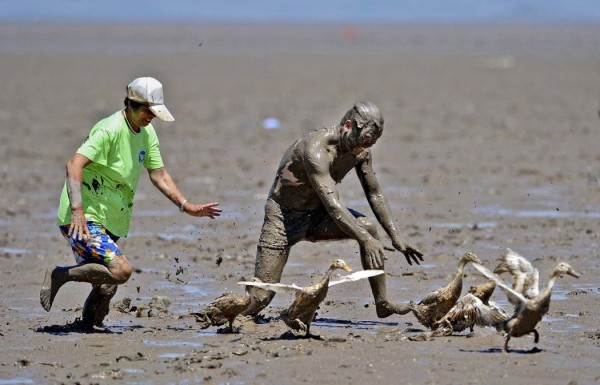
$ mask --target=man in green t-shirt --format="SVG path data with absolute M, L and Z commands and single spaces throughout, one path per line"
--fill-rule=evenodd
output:
M 48 268 L 40 294 L 40 301 L 46 311 L 50 311 L 54 299 L 61 286 L 70 281 L 87 282 L 92 283 L 92 290 L 85 303 L 82 318 L 83 326 L 89 328 L 101 324 L 109 309 L 109 304 L 117 289 L 117 285 L 127 282 L 133 270 L 115 242 L 128 234 L 134 198 L 141 169 L 146 168 L 152 183 L 183 212 L 193 216 L 215 218 L 222 213 L 217 202 L 200 205 L 189 202 L 180 191 L 164 166 L 159 149 L 159 142 L 151 121 L 156 117 L 164 121 L 174 121 L 173 117 L 165 105 L 162 84 L 154 78 L 143 77 L 134 80 L 127 86 L 127 95 L 124 101 L 125 108 L 102 120 L 93 127 L 89 135 L 66 166 L 66 181 L 61 195 L 57 221 L 61 232 L 72 248 L 77 264 L 73 266 Z

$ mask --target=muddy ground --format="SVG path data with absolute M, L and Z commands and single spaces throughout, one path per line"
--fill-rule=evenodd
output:
M 599 278 L 600 162 L 598 142 L 600 95 L 600 29 L 596 27 L 424 27 L 360 27 L 350 35 L 340 26 L 167 26 L 163 27 L 0 25 L 0 188 L 0 315 L 0 384 L 191 383 L 222 384 L 320 383 L 325 384 L 453 384 L 458 383 L 591 384 L 600 382 L 600 282 Z M 337 123 L 346 110 L 357 100 L 371 100 L 380 106 L 386 120 L 383 138 L 374 148 L 375 167 L 403 236 L 426 253 L 422 266 L 409 266 L 401 254 L 391 252 L 386 265 L 389 297 L 403 303 L 417 300 L 450 280 L 461 254 L 472 250 L 491 268 L 507 247 L 526 255 L 540 270 L 543 286 L 554 264 L 565 260 L 584 275 L 578 280 L 568 277 L 558 281 L 549 313 L 539 325 L 541 339 L 534 351 L 533 336 L 511 339 L 512 353 L 502 354 L 503 336 L 488 327 L 450 337 L 423 338 L 424 329 L 412 315 L 377 318 L 367 282 L 333 286 L 311 329 L 322 339 L 290 339 L 278 314 L 292 299 L 278 294 L 260 323 L 239 319 L 240 334 L 222 334 L 215 328 L 201 330 L 189 315 L 225 291 L 244 292 L 235 282 L 251 277 L 265 198 L 281 155 L 295 137 L 312 128 Z M 219 201 L 224 211 L 220 220 L 195 219 L 181 214 L 142 175 L 130 236 L 119 242 L 136 271 L 128 283 L 120 287 L 114 302 L 131 299 L 129 307 L 111 310 L 102 332 L 59 331 L 56 327 L 75 321 L 90 287 L 84 283 L 70 283 L 61 289 L 49 314 L 39 305 L 39 289 L 46 267 L 71 264 L 73 259 L 54 222 L 65 164 L 97 120 L 121 108 L 126 83 L 141 75 L 161 79 L 175 123 L 155 122 L 167 168 L 185 194 L 196 202 Z M 282 281 L 305 285 L 318 279 L 333 258 L 342 257 L 356 270 L 361 266 L 354 241 L 314 244 L 304 242 L 293 249 Z M 340 185 L 346 205 L 372 216 L 354 174 Z M 171 299 L 167 311 L 147 311 L 154 296 Z M 468 266 L 464 279 L 466 288 L 484 281 Z M 510 307 L 499 289 L 491 299 Z

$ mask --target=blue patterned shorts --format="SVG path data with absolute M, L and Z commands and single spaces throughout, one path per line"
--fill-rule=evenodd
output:
M 119 238 L 110 233 L 103 225 L 91 222 L 87 222 L 88 227 L 91 234 L 90 238 L 83 240 L 76 240 L 68 236 L 70 225 L 59 226 L 61 233 L 70 245 L 74 255 L 75 259 L 78 264 L 89 263 L 99 263 L 106 266 L 115 259 L 123 255 L 116 243 Z

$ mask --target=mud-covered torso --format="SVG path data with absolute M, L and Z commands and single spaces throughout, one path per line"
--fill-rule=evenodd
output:
M 283 206 L 300 211 L 311 211 L 323 205 L 319 196 L 308 175 L 307 165 L 309 153 L 316 155 L 321 166 L 326 165 L 330 177 L 336 184 L 341 182 L 344 177 L 370 154 L 366 151 L 356 157 L 352 152 L 341 150 L 339 135 L 336 127 L 329 127 L 307 133 L 290 146 L 285 153 L 278 167 L 275 179 L 270 192 L 269 196 Z M 337 193 L 335 190 L 327 193 Z

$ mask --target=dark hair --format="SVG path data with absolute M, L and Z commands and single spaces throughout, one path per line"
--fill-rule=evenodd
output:
M 125 107 L 130 107 L 134 110 L 136 110 L 143 106 L 145 106 L 145 104 L 134 101 L 126 97 L 124 100 L 124 103 Z

